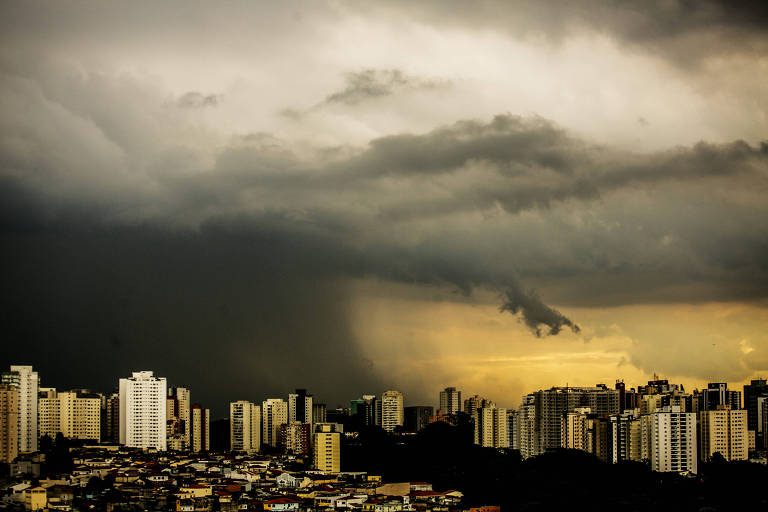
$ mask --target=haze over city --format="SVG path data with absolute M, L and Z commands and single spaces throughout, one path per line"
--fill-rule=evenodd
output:
M 550 386 L 645 383 L 656 374 L 689 389 L 727 380 L 734 389 L 768 372 L 768 79 L 767 6 L 755 1 L 730 10 L 728 2 L 641 2 L 633 6 L 597 0 L 581 2 L 229 2 L 224 4 L 177 2 L 4 2 L 0 19 L 0 274 L 2 279 L 0 360 L 34 366 L 47 386 L 112 390 L 118 377 L 149 368 L 176 385 L 193 385 L 195 397 L 223 415 L 232 399 L 259 400 L 305 386 L 332 407 L 366 392 L 400 389 L 410 404 L 434 404 L 437 391 L 449 385 L 492 398 L 502 407 L 517 407 L 523 394 Z

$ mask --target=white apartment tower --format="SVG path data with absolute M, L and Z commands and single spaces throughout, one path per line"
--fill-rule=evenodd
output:
M 454 387 L 448 387 L 441 391 L 440 392 L 439 397 L 440 409 L 440 413 L 445 414 L 455 414 L 461 411 L 462 402 L 461 399 L 461 392 Z
M 699 453 L 702 460 L 708 461 L 715 453 L 719 453 L 727 460 L 748 460 L 747 409 L 732 410 L 729 406 L 719 406 L 716 410 L 701 411 L 699 415 L 700 425 Z
M 482 447 L 503 448 L 509 448 L 509 440 L 507 410 L 505 408 L 487 407 L 476 408 L 473 418 L 474 420 L 474 443 Z
M 388 432 L 393 432 L 398 427 L 402 427 L 404 423 L 404 397 L 402 393 L 398 391 L 391 390 L 383 392 L 381 399 L 381 408 L 382 428 Z
M 34 371 L 32 366 L 20 365 L 10 365 L 10 372 L 3 372 L 2 383 L 10 385 L 18 389 L 18 453 L 35 452 L 38 448 L 39 431 L 38 426 L 38 401 L 39 379 L 38 373 Z
M 253 403 L 246 401 L 238 401 L 230 403 L 230 447 L 232 451 L 243 451 L 249 453 L 254 453 L 260 451 L 261 447 L 261 440 L 262 412 L 260 407 Z
M 276 398 L 270 398 L 263 402 L 262 407 L 262 442 L 267 445 L 274 446 L 278 445 L 280 426 L 288 423 L 288 404 L 284 400 Z
M 119 437 L 120 443 L 128 447 L 147 449 L 151 448 L 160 451 L 165 451 L 167 447 L 166 440 L 166 405 L 167 383 L 165 378 L 155 377 L 152 371 L 132 372 L 132 377 L 119 379 L 119 394 L 120 422 Z
M 690 412 L 681 412 L 680 408 L 676 406 L 659 408 L 652 414 L 641 416 L 642 442 L 643 457 L 650 460 L 652 470 L 662 472 L 697 473 L 697 456 L 696 413 Z

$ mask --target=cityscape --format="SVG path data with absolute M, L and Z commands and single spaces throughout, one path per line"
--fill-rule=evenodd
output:
M 7 478 L 1 506 L 13 510 L 185 510 L 196 511 L 229 510 L 441 510 L 498 511 L 499 503 L 466 503 L 461 488 L 438 489 L 429 481 L 392 482 L 346 462 L 345 453 L 358 439 L 377 431 L 393 439 L 409 439 L 431 429 L 468 427 L 472 438 L 465 441 L 484 451 L 513 454 L 524 460 L 563 450 L 584 452 L 605 464 L 641 463 L 653 472 L 674 474 L 696 480 L 699 464 L 746 461 L 765 467 L 768 461 L 768 380 L 756 379 L 739 391 L 720 381 L 686 393 L 684 386 L 655 377 L 644 385 L 628 388 L 623 381 L 586 387 L 555 387 L 526 394 L 517 409 L 498 408 L 493 400 L 452 387 L 440 390 L 434 405 L 408 405 L 402 392 L 395 390 L 363 395 L 342 406 L 330 407 L 304 389 L 258 403 L 245 400 L 230 401 L 228 418 L 212 418 L 210 409 L 192 400 L 191 388 L 174 387 L 151 371 L 138 371 L 119 379 L 116 390 L 108 394 L 82 389 L 64 391 L 42 386 L 42 378 L 32 366 L 12 365 L 0 374 L 0 455 Z
M 1 0 L 0 5 L 0 511 L 140 512 L 721 512 L 768 511 L 768 80 L 768 0 L 132 0 Z

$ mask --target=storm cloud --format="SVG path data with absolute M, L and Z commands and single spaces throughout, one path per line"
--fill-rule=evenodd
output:
M 178 384 L 195 381 L 194 398 L 220 406 L 228 399 L 265 397 L 304 385 L 332 405 L 346 401 L 350 389 L 373 393 L 388 385 L 362 350 L 349 316 L 355 282 L 372 281 L 446 290 L 471 303 L 479 291 L 497 295 L 501 314 L 515 314 L 531 344 L 578 337 L 581 323 L 568 309 L 654 303 L 761 302 L 768 299 L 768 145 L 756 136 L 765 122 L 763 86 L 746 80 L 731 88 L 718 88 L 714 78 L 699 79 L 703 65 L 727 54 L 749 61 L 764 44 L 761 8 L 736 13 L 718 2 L 657 4 L 634 10 L 603 1 L 580 8 L 527 3 L 504 29 L 511 12 L 495 3 L 479 3 L 465 16 L 425 2 L 409 15 L 395 5 L 257 6 L 238 15 L 195 7 L 183 11 L 186 25 L 167 30 L 163 20 L 178 17 L 178 9 L 141 5 L 126 18 L 109 2 L 87 11 L 63 1 L 56 25 L 23 3 L 7 7 L 0 64 L 0 212 L 3 360 L 39 365 L 47 384 L 112 388 L 118 375 L 143 367 L 156 369 Z M 568 45 L 582 34 L 609 36 L 633 51 L 661 57 L 665 65 L 643 62 L 647 85 L 682 76 L 667 88 L 691 101 L 688 105 L 642 97 L 643 86 L 604 76 L 577 90 L 575 76 L 593 74 Z M 509 108 L 539 94 L 523 73 L 555 58 L 558 44 L 565 53 L 547 94 L 559 106 L 546 113 Z M 602 107 L 617 110 L 622 136 L 590 137 L 590 128 L 604 121 Z M 678 62 L 690 41 L 717 41 L 736 31 L 746 47 L 701 45 L 688 64 Z M 401 64 L 387 49 L 401 32 L 417 56 Z M 538 40 L 523 27 L 548 34 L 542 53 L 526 53 L 516 45 Z M 493 87 L 494 66 L 509 65 L 497 74 L 513 74 L 521 88 L 508 91 L 509 81 Z M 710 126 L 683 116 L 712 104 Z M 748 110 L 728 93 L 745 88 L 755 93 Z M 600 108 L 584 116 L 580 105 L 592 101 Z M 388 16 L 409 17 L 407 24 L 388 24 Z M 294 116 L 279 115 L 286 105 L 298 106 Z M 486 60 L 486 46 L 504 58 Z M 622 96 L 606 85 L 615 79 Z

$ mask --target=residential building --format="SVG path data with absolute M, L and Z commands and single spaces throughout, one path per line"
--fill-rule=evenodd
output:
M 652 470 L 662 472 L 697 473 L 697 454 L 696 413 L 690 412 L 682 412 L 679 407 L 663 407 L 650 414 L 641 416 L 641 429 L 643 458 L 650 461 Z
M 430 418 L 434 415 L 434 408 L 431 406 L 410 406 L 408 407 L 404 407 L 404 427 L 407 432 L 417 432 L 423 429 L 430 422 Z
M 276 398 L 270 398 L 263 402 L 262 407 L 262 440 L 263 444 L 275 447 L 279 445 L 279 436 L 280 426 L 288 422 L 288 403 L 282 399 Z
M 38 426 L 38 406 L 39 376 L 32 366 L 24 365 L 10 365 L 10 371 L 4 372 L 0 378 L 0 383 L 13 385 L 18 389 L 18 412 L 19 416 L 18 427 L 18 445 L 19 453 L 37 452 L 39 435 Z
M 509 437 L 508 444 L 509 449 L 520 450 L 520 412 L 517 410 L 507 410 L 508 436 Z
M 258 405 L 247 401 L 237 401 L 230 403 L 230 450 L 240 452 L 253 453 L 261 451 L 262 433 L 262 410 Z
M 764 442 L 765 432 L 763 425 L 763 421 L 762 413 L 758 405 L 758 399 L 768 397 L 768 381 L 762 378 L 751 380 L 750 384 L 744 386 L 744 406 L 747 411 L 748 430 L 756 432 L 756 446 L 761 447 L 768 445 Z
M 327 406 L 323 403 L 313 403 L 312 410 L 313 408 L 312 417 L 312 423 L 324 423 L 327 421 L 326 414 L 326 410 Z
M 189 389 L 181 387 L 168 388 L 168 393 L 166 401 L 166 425 L 167 445 L 169 450 L 184 451 L 188 450 L 190 446 L 191 424 L 191 408 L 190 393 Z
M 519 449 L 523 458 L 528 458 L 540 454 L 539 439 L 536 428 L 537 423 L 536 400 L 535 394 L 528 394 L 523 397 L 518 416 L 519 434 Z
M 699 455 L 701 460 L 708 461 L 715 453 L 719 453 L 727 460 L 748 460 L 749 442 L 747 427 L 747 411 L 743 409 L 732 409 L 727 405 L 721 405 L 715 410 L 707 410 L 699 412 Z
M 119 443 L 119 437 L 120 410 L 119 405 L 119 393 L 115 392 L 103 398 L 102 405 L 102 420 L 101 437 L 102 441 L 113 443 Z
M 101 407 L 102 399 L 101 395 L 85 390 L 75 390 L 67 392 L 59 392 L 54 388 L 40 388 L 38 402 L 39 432 L 41 436 L 47 435 L 54 439 L 59 432 L 66 438 L 88 440 L 99 442 L 101 439 Z
M 337 473 L 341 471 L 341 433 L 338 424 L 327 423 L 316 424 L 313 443 L 314 451 L 313 464 L 315 469 L 326 472 Z
M 19 387 L 8 384 L 0 384 L 0 462 L 11 463 L 17 456 L 19 452 L 19 437 L 18 433 L 19 415 Z
M 363 395 L 361 398 L 350 401 L 350 414 L 356 427 L 368 427 L 381 424 L 380 416 L 381 412 L 380 402 L 375 395 Z
M 309 423 L 303 423 L 298 421 L 294 421 L 281 425 L 279 434 L 280 440 L 279 444 L 284 447 L 286 452 L 295 455 L 310 455 L 311 432 Z
M 581 407 L 565 413 L 561 420 L 561 447 L 566 448 L 592 452 L 592 443 L 590 437 L 592 431 L 589 417 L 591 413 L 590 407 Z
M 737 391 L 729 390 L 726 382 L 719 382 L 717 383 L 708 383 L 707 388 L 701 391 L 698 411 L 703 411 L 716 410 L 722 406 L 728 406 L 732 410 L 736 410 L 741 409 L 741 392 Z
M 152 371 L 133 372 L 131 377 L 119 379 L 119 402 L 120 414 L 119 437 L 120 443 L 128 447 L 165 451 L 167 447 L 166 440 L 166 407 L 167 383 L 165 378 L 155 377 Z
M 191 409 L 190 448 L 193 452 L 209 451 L 211 449 L 210 444 L 210 409 L 202 407 L 200 404 L 192 404 Z
M 474 395 L 468 398 L 463 401 L 464 406 L 463 411 L 472 417 L 474 416 L 474 413 L 477 409 L 485 407 L 496 407 L 496 404 L 490 400 L 489 400 L 478 395 Z
M 383 392 L 381 399 L 381 425 L 384 430 L 388 432 L 392 432 L 396 429 L 404 426 L 404 397 L 402 393 L 398 391 L 391 390 Z
M 314 418 L 313 396 L 307 393 L 307 389 L 296 389 L 294 393 L 288 395 L 288 423 L 296 422 L 305 423 L 312 425 Z
M 639 409 L 625 409 L 621 414 L 610 416 L 610 434 L 609 432 L 610 445 L 609 450 L 611 463 L 618 463 L 629 460 L 636 461 L 642 461 L 642 437 Z
M 507 410 L 504 408 L 488 407 L 483 407 L 475 410 L 473 418 L 474 422 L 474 443 L 482 447 L 503 448 L 509 448 L 509 442 Z
M 439 411 L 443 414 L 451 415 L 460 412 L 462 404 L 461 392 L 454 387 L 446 387 L 444 390 L 440 391 L 439 398 L 439 405 L 440 403 Z

